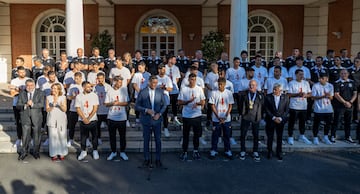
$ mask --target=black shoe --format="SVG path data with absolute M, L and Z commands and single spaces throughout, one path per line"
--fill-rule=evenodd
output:
M 144 167 L 149 167 L 150 163 L 150 161 L 148 160 L 144 160 L 143 164 L 141 165 Z
M 27 156 L 27 154 L 25 153 L 21 154 L 20 154 L 18 158 L 18 160 L 24 160 Z
M 272 152 L 268 152 L 267 155 L 267 157 L 269 160 L 272 159 L 272 155 L 273 156 Z
M 189 160 L 188 159 L 188 157 L 187 152 L 183 152 L 182 154 L 181 152 L 180 159 L 180 160 L 185 161 Z
M 163 166 L 160 160 L 156 160 L 155 163 L 157 168 L 159 168 Z
M 34 157 L 36 160 L 39 159 L 40 159 L 40 154 L 38 153 L 36 153 L 35 152 Z
M 194 150 L 193 153 L 193 159 L 196 160 L 200 160 L 201 158 L 200 153 L 196 150 Z
M 281 154 L 277 154 L 277 158 L 279 162 L 282 162 L 283 160 L 283 156 L 282 158 Z

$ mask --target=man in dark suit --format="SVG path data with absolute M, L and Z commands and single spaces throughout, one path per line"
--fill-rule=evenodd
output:
M 266 126 L 265 130 L 267 135 L 267 147 L 268 153 L 267 155 L 268 159 L 272 159 L 272 147 L 273 143 L 274 133 L 276 131 L 277 138 L 276 149 L 276 156 L 280 162 L 282 159 L 282 139 L 284 126 L 288 119 L 289 105 L 289 100 L 285 94 L 282 94 L 282 89 L 280 84 L 276 83 L 273 87 L 273 94 L 268 94 L 265 98 L 265 109 L 266 117 L 265 115 Z
M 137 98 L 136 103 L 135 109 L 140 112 L 140 121 L 142 124 L 143 129 L 144 145 L 144 156 L 145 160 L 143 166 L 150 166 L 149 149 L 149 144 L 151 137 L 152 132 L 154 132 L 155 139 L 156 145 L 156 166 L 161 168 L 162 164 L 160 160 L 161 154 L 161 141 L 160 137 L 161 135 L 161 131 L 162 115 L 167 107 L 167 105 L 165 101 L 163 89 L 157 88 L 158 80 L 156 76 L 151 76 L 149 79 L 149 86 L 140 91 Z
M 35 89 L 35 83 L 33 79 L 29 79 L 25 82 L 26 86 L 26 90 L 21 91 L 18 100 L 16 108 L 20 110 L 20 115 L 22 126 L 22 132 L 23 134 L 22 139 L 23 145 L 19 151 L 19 156 L 18 160 L 24 160 L 28 154 L 30 146 L 29 146 L 31 139 L 31 133 L 32 131 L 34 142 L 34 150 L 33 154 L 36 160 L 40 158 L 39 151 L 40 147 L 41 133 L 40 134 L 42 121 L 43 120 L 42 111 L 44 107 L 44 93 L 39 89 Z
M 245 144 L 246 134 L 251 125 L 253 137 L 253 157 L 256 162 L 260 162 L 260 157 L 258 151 L 259 124 L 262 118 L 262 111 L 264 99 L 263 95 L 257 91 L 257 83 L 254 79 L 249 82 L 249 89 L 243 94 L 242 99 L 242 111 L 241 132 L 241 136 L 240 138 L 241 142 L 241 146 L 240 159 L 245 161 L 245 150 L 246 152 Z

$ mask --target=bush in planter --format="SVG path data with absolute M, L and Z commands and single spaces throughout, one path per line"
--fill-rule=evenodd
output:
M 107 59 L 108 55 L 108 50 L 111 48 L 113 48 L 112 37 L 107 30 L 104 30 L 104 31 L 100 33 L 95 36 L 93 41 L 91 45 L 93 47 L 91 48 L 98 47 L 100 51 L 100 55 Z

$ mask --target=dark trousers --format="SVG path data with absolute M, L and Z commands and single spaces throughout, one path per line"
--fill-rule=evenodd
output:
M 89 136 L 89 132 L 90 132 L 92 136 L 92 140 L 93 150 L 97 150 L 98 145 L 97 130 L 96 125 L 97 127 L 97 121 L 92 121 L 88 124 L 84 124 L 81 120 L 80 124 L 80 128 L 81 144 L 81 150 L 85 150 L 86 148 L 86 140 Z
M 319 128 L 320 121 L 324 121 L 325 122 L 324 131 L 324 135 L 328 135 L 329 131 L 330 131 L 331 123 L 333 118 L 333 114 L 331 113 L 314 113 L 313 133 L 314 137 L 316 137 L 318 136 Z
M 212 113 L 211 104 L 207 102 L 207 110 L 206 108 L 207 121 L 211 121 L 212 119 L 211 115 L 212 117 Z
M 212 133 L 212 150 L 217 151 L 217 146 L 219 137 L 221 137 L 221 133 L 223 133 L 224 148 L 225 152 L 229 151 L 230 149 L 230 142 L 229 142 L 231 127 L 231 122 L 228 122 L 220 124 L 219 122 L 213 122 L 213 125 L 215 128 Z
M 156 146 L 156 160 L 160 160 L 161 156 L 161 121 L 160 119 L 156 121 L 154 120 L 153 120 L 149 123 L 143 123 L 143 128 L 144 146 L 144 156 L 145 160 L 149 160 L 150 159 L 149 144 L 152 138 L 152 133 L 154 133 L 155 140 Z
M 311 120 L 311 115 L 313 111 L 313 108 L 314 100 L 310 98 L 307 98 L 307 107 L 306 120 Z
M 120 152 L 124 152 L 126 147 L 126 121 L 114 121 L 109 119 L 108 122 L 108 127 L 110 139 L 110 144 L 112 152 L 116 152 L 116 132 L 117 130 L 120 136 Z
M 201 115 L 200 117 L 190 118 L 183 118 L 183 141 L 182 148 L 184 152 L 187 152 L 188 148 L 189 141 L 189 137 L 191 126 L 192 128 L 194 133 L 193 140 L 193 144 L 194 150 L 198 150 L 199 146 L 199 138 L 201 135 L 202 128 L 201 125 Z
M 282 153 L 282 139 L 284 127 L 284 123 L 282 123 L 278 124 L 273 121 L 267 121 L 265 129 L 266 130 L 267 140 L 267 148 L 268 152 L 272 152 L 274 135 L 275 131 L 277 136 L 276 141 L 276 154 L 279 155 Z
M 358 98 L 356 98 L 356 99 L 353 103 L 353 109 L 352 120 L 358 120 Z
M 101 115 L 97 114 L 98 121 L 97 122 L 97 134 L 98 138 L 101 138 L 101 123 L 103 122 L 107 123 L 108 119 L 107 121 L 107 115 Z
M 178 101 L 178 94 L 170 94 L 170 100 L 172 111 L 172 113 L 174 117 L 177 116 L 178 110 L 177 99 Z
M 289 116 L 288 133 L 289 137 L 292 137 L 293 135 L 294 126 L 297 119 L 299 120 L 299 130 L 301 135 L 304 135 L 305 131 L 305 122 L 306 118 L 307 110 L 298 110 L 290 109 L 289 112 Z
M 168 107 L 167 107 L 162 115 L 163 119 L 163 126 L 164 128 L 168 128 L 169 121 L 168 120 L 168 115 L 167 117 L 168 113 Z
M 70 137 L 68 138 L 73 140 L 74 138 L 75 130 L 75 126 L 78 121 L 78 116 L 77 112 L 73 112 L 71 111 L 69 112 L 68 121 L 69 136 Z
M 16 124 L 17 134 L 18 139 L 21 139 L 22 137 L 22 128 L 20 116 L 20 110 L 17 109 L 16 106 L 13 106 L 14 117 L 15 119 Z
M 241 124 L 241 134 L 240 138 L 241 142 L 241 151 L 244 152 L 246 151 L 245 143 L 247 132 L 250 127 L 251 126 L 253 137 L 253 152 L 258 152 L 259 131 L 259 122 L 255 122 L 242 119 Z
M 23 153 L 29 153 L 30 148 L 31 136 L 33 137 L 34 147 L 34 154 L 35 154 L 39 153 L 41 137 L 41 122 L 33 122 L 30 124 L 26 124 L 22 126 L 22 132 L 23 136 L 22 137 L 22 141 L 23 145 L 20 152 Z
M 334 118 L 332 127 L 331 132 L 331 136 L 336 137 L 336 132 L 338 129 L 341 121 L 340 120 L 340 119 L 343 114 L 344 124 L 345 138 L 351 137 L 350 136 L 351 122 L 352 112 L 352 108 L 348 109 L 344 108 L 335 108 L 334 111 Z

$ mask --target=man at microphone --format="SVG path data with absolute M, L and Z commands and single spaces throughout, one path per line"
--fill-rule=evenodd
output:
M 154 132 L 155 139 L 156 145 L 156 167 L 162 167 L 161 158 L 161 123 L 163 118 L 162 115 L 167 107 L 162 89 L 157 88 L 158 82 L 158 78 L 155 76 L 151 76 L 149 79 L 149 85 L 145 88 L 139 92 L 136 102 L 135 109 L 140 112 L 140 121 L 142 124 L 143 129 L 144 145 L 144 161 L 143 166 L 145 167 L 150 165 L 149 143 L 151 139 L 152 132 Z

